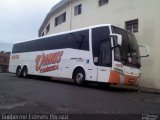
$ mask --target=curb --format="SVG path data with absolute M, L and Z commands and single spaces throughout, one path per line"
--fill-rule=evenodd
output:
M 149 88 L 141 87 L 137 87 L 138 92 L 148 93 L 159 94 L 160 94 L 160 90 L 158 89 Z
M 160 89 L 149 88 L 134 86 L 127 86 L 121 85 L 117 85 L 112 87 L 126 89 L 127 90 L 131 90 L 144 93 L 149 93 L 156 94 L 160 94 Z

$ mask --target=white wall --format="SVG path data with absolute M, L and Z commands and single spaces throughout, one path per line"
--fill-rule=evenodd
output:
M 155 88 L 160 89 L 160 56 L 159 52 L 160 44 L 159 38 L 160 40 L 160 29 L 159 31 L 160 23 L 160 16 L 158 12 L 159 12 L 160 8 L 160 0 L 109 0 L 109 3 L 105 5 L 100 7 L 98 5 L 98 1 L 100 0 L 73 0 L 72 5 L 67 6 L 67 7 L 60 11 L 52 17 L 50 21 L 49 21 L 51 25 L 51 29 L 49 33 L 47 34 L 50 34 L 58 32 L 70 30 L 70 28 L 73 29 L 89 26 L 97 24 L 101 24 L 106 23 L 113 24 L 122 28 L 126 27 L 125 26 L 125 21 L 136 19 L 138 18 L 139 20 L 139 32 L 135 34 L 137 38 L 139 44 L 148 44 L 151 50 L 150 57 L 146 58 L 142 58 L 142 80 L 141 80 L 139 85 L 144 87 Z M 64 23 L 54 28 L 55 18 L 56 17 L 61 14 L 66 11 L 67 15 L 67 21 Z M 77 16 L 74 16 L 74 6 L 79 4 L 82 4 L 82 14 Z

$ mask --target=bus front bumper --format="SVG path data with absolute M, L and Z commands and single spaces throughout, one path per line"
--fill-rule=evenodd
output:
M 130 75 L 120 73 L 116 71 L 111 71 L 110 74 L 109 83 L 112 84 L 120 84 L 127 85 L 136 86 L 138 83 L 140 79 L 140 76 Z

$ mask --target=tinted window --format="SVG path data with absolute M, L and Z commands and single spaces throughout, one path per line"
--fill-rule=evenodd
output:
M 82 32 L 77 32 L 69 34 L 71 35 L 71 41 L 70 39 L 71 43 L 70 43 L 72 46 L 72 48 L 83 50 L 89 50 L 89 31 L 80 31 Z
M 66 21 L 66 12 L 62 14 L 55 18 L 55 26 L 59 25 Z
M 82 10 L 82 5 L 81 4 L 74 7 L 74 14 L 75 16 L 81 14 Z
M 30 41 L 16 44 L 13 47 L 13 51 L 11 52 L 16 53 L 29 52 L 36 51 L 49 50 L 58 49 L 69 48 L 83 50 L 89 51 L 89 30 L 85 30 L 83 31 L 75 32 L 67 34 L 61 35 L 45 38 L 44 38 L 37 40 Z
M 99 6 L 104 6 L 102 5 L 108 4 L 108 0 L 99 0 L 98 3 L 99 1 Z
M 125 24 L 126 30 L 127 30 L 133 33 L 138 32 L 138 19 L 134 19 L 136 20 L 126 21 Z
M 95 65 L 103 66 L 107 66 L 110 67 L 111 65 L 111 43 L 109 35 L 110 34 L 109 27 L 100 27 L 98 28 L 94 28 L 92 31 L 92 41 L 93 39 L 92 43 L 93 53 L 93 57 Z M 96 59 L 98 60 L 95 60 Z
M 139 57 L 140 56 L 138 44 L 136 39 L 134 35 L 122 29 L 116 27 L 112 27 L 113 33 L 119 34 L 122 35 L 122 44 L 119 48 L 120 51 L 121 59 L 117 59 L 117 58 L 115 55 L 115 60 L 120 61 L 122 61 L 124 65 L 125 64 L 126 65 L 140 68 L 141 66 L 140 60 Z M 129 63 L 129 59 L 130 57 L 132 61 L 130 62 Z M 116 53 L 114 54 L 116 55 Z
M 46 28 L 46 32 L 47 34 L 50 30 L 50 24 L 48 24 L 48 26 Z

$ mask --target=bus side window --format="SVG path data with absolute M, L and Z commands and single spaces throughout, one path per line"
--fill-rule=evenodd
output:
M 83 30 L 85 31 L 75 32 L 74 32 L 70 34 L 71 36 L 71 38 L 72 48 L 80 50 L 84 50 L 89 51 L 89 31 L 87 30 Z

